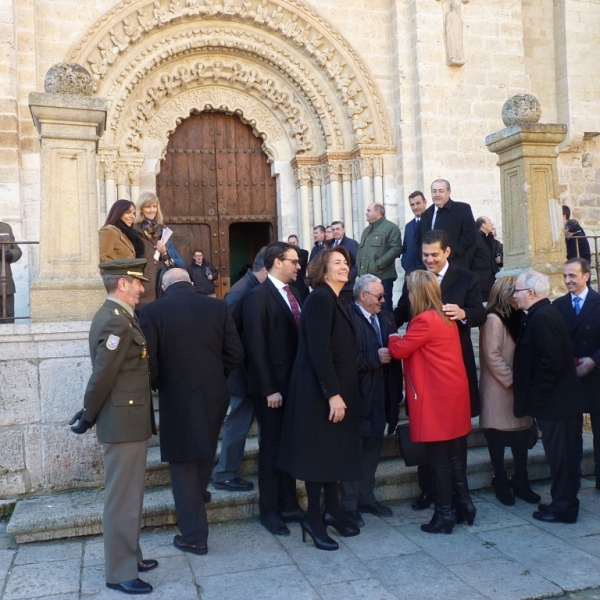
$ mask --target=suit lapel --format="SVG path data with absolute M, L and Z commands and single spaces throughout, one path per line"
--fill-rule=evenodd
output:
M 579 314 L 576 317 L 573 310 L 571 310 L 573 317 L 574 317 L 570 323 L 570 331 L 574 331 L 581 324 L 595 311 L 600 307 L 600 295 L 594 292 L 590 289 L 587 297 Z M 569 293 L 569 301 L 572 308 L 572 301 Z
M 296 329 L 296 323 L 290 308 L 283 298 L 281 294 L 277 288 L 272 282 L 268 277 L 266 281 L 270 291 L 287 315 Z M 292 290 L 295 288 L 291 288 Z
M 441 285 L 441 289 L 442 297 L 443 299 L 444 294 L 449 288 L 452 284 L 456 278 L 456 272 L 451 263 L 448 263 L 449 265 L 448 269 L 442 280 Z

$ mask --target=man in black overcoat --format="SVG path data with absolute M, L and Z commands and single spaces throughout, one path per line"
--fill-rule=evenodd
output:
M 483 326 L 487 317 L 482 301 L 478 275 L 449 262 L 451 251 L 447 234 L 439 230 L 431 230 L 424 234 L 422 242 L 422 257 L 424 268 L 436 275 L 440 281 L 444 312 L 453 320 L 457 322 L 463 359 L 468 377 L 472 418 L 478 416 L 480 409 L 479 394 L 475 358 L 471 338 L 471 328 Z M 424 464 L 418 467 L 419 483 L 422 493 L 420 498 L 413 503 L 413 509 L 420 510 L 429 507 L 433 499 L 430 468 Z M 409 321 L 411 316 L 406 282 L 394 313 L 398 328 Z M 466 437 L 462 442 L 464 458 L 466 462 Z
M 284 521 L 300 521 L 304 514 L 297 501 L 295 480 L 276 466 L 290 377 L 297 352 L 301 307 L 301 296 L 290 284 L 296 277 L 300 267 L 297 250 L 286 242 L 273 242 L 267 246 L 264 262 L 268 275 L 266 281 L 246 294 L 243 306 L 243 318 L 244 326 L 243 341 L 246 352 L 248 372 L 248 394 L 253 397 L 260 431 L 258 472 L 260 521 L 267 530 L 276 535 L 290 535 Z
M 223 429 L 219 461 L 213 472 L 213 486 L 217 489 L 235 492 L 246 491 L 251 491 L 254 487 L 252 482 L 240 478 L 239 470 L 243 460 L 246 439 L 254 418 L 254 401 L 247 395 L 247 367 L 243 364 L 229 374 L 227 381 L 230 394 L 229 410 Z M 255 257 L 252 269 L 236 282 L 224 296 L 224 300 L 228 305 L 239 335 L 243 337 L 243 302 L 246 295 L 249 291 L 264 282 L 267 276 L 267 271 L 264 265 L 265 247 L 263 247 Z
M 572 258 L 565 264 L 563 274 L 568 293 L 553 302 L 553 306 L 559 311 L 566 323 L 571 343 L 572 351 L 576 364 L 576 372 L 585 390 L 589 408 L 593 434 L 596 487 L 600 491 L 600 329 L 600 295 L 588 286 L 590 275 L 590 265 L 584 258 Z
M 586 407 L 585 392 L 576 372 L 568 332 L 563 318 L 548 298 L 550 286 L 547 276 L 531 270 L 519 276 L 516 282 L 514 296 L 520 309 L 527 311 L 522 323 L 522 331 L 516 346 L 513 364 L 514 414 L 518 418 L 528 415 L 536 418 L 553 480 L 551 489 L 552 503 L 539 505 L 539 510 L 532 514 L 535 519 L 551 523 L 573 523 L 577 520 L 579 505 L 577 495 L 580 483 L 579 466 L 582 414 Z
M 341 506 L 349 520 L 358 527 L 365 526 L 360 512 L 366 512 L 382 517 L 392 517 L 391 509 L 379 503 L 374 495 L 375 473 L 381 457 L 386 421 L 389 425 L 388 434 L 393 433 L 398 423 L 399 405 L 402 399 L 402 362 L 392 358 L 387 348 L 388 337 L 397 331 L 393 315 L 383 308 L 385 300 L 384 286 L 378 277 L 368 274 L 357 278 L 354 288 L 354 302 L 350 307 L 357 334 L 359 383 L 358 388 L 361 480 L 342 482 Z
M 331 225 L 331 230 L 333 237 L 328 247 L 335 247 L 340 245 L 346 248 L 350 255 L 350 270 L 348 282 L 342 289 L 340 296 L 347 304 L 351 304 L 353 297 L 353 288 L 355 280 L 357 276 L 357 265 L 356 261 L 359 245 L 357 241 L 345 235 L 345 225 L 340 221 L 334 221 Z
M 294 234 L 288 236 L 288 243 L 297 250 L 300 268 L 295 281 L 291 281 L 290 285 L 299 291 L 302 301 L 304 301 L 308 295 L 310 291 L 305 281 L 306 271 L 309 260 L 309 254 L 307 250 L 300 248 L 298 237 Z
M 438 179 L 431 184 L 431 192 L 433 204 L 421 215 L 420 226 L 417 232 L 417 251 L 418 253 L 425 233 L 430 230 L 442 230 L 447 233 L 451 250 L 450 261 L 457 266 L 469 270 L 475 249 L 477 231 L 471 207 L 468 203 L 452 201 L 451 196 L 451 190 L 449 182 L 443 179 Z
M 210 475 L 213 467 L 219 432 L 227 411 L 229 396 L 226 379 L 230 372 L 243 362 L 243 347 L 225 301 L 197 294 L 186 270 L 174 268 L 163 276 L 162 286 L 165 293 L 161 298 L 144 306 L 140 312 L 140 323 L 146 336 L 152 385 L 159 392 L 160 437 L 161 459 L 169 464 L 174 501 L 181 535 L 174 536 L 174 545 L 180 550 L 197 554 L 206 554 L 208 531 L 205 503 Z

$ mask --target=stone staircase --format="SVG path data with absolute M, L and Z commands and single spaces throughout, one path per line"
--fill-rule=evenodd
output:
M 55 494 L 18 501 L 7 528 L 7 534 L 15 536 L 18 543 L 98 534 L 102 532 L 103 490 L 96 489 Z M 209 523 L 258 517 L 257 461 L 258 455 L 258 430 L 255 422 L 250 430 L 240 475 L 254 482 L 254 490 L 250 492 L 229 492 L 216 490 L 210 485 L 213 500 L 206 506 Z M 158 435 L 149 440 L 143 519 L 144 527 L 176 524 L 174 503 L 171 491 L 168 464 L 161 462 Z M 376 475 L 376 495 L 381 502 L 415 497 L 419 494 L 416 467 L 406 467 L 400 456 L 395 435 L 385 437 L 380 463 Z M 493 473 L 483 432 L 478 423 L 478 419 L 473 419 L 473 429 L 468 438 L 468 479 L 471 490 L 489 487 Z M 547 479 L 550 474 L 540 439 L 529 455 L 529 474 L 531 480 Z M 584 449 L 582 473 L 588 475 L 593 473 L 593 440 L 591 431 L 584 429 Z M 302 505 L 305 496 L 303 483 L 298 482 L 298 494 Z M 507 471 L 512 470 L 512 457 L 508 449 L 506 455 Z M 476 356 L 478 356 L 478 331 L 472 335 Z M 219 458 L 221 441 L 219 441 L 216 460 Z M 401 415 L 401 422 L 406 422 L 406 417 Z M 156 409 L 157 423 L 159 427 L 158 413 Z

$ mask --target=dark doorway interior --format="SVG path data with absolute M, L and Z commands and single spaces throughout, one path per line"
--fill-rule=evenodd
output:
M 230 251 L 230 276 L 231 280 L 230 285 L 235 284 L 240 278 L 240 273 L 246 265 L 252 265 L 255 256 L 262 247 L 268 244 L 271 240 L 271 223 L 256 223 L 235 223 L 230 225 L 229 233 Z

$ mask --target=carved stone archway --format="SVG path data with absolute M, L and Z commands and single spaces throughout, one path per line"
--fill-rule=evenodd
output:
M 338 32 L 310 6 L 301 0 L 123 0 L 94 24 L 69 53 L 68 59 L 83 65 L 93 74 L 96 94 L 108 98 L 107 132 L 100 143 L 99 166 L 107 206 L 124 193 L 136 200 L 140 187 L 151 187 L 171 130 L 192 112 L 215 109 L 238 114 L 263 140 L 263 146 L 273 164 L 273 173 L 279 176 L 282 195 L 292 186 L 297 187 L 296 223 L 289 219 L 290 227 L 300 231 L 304 243 L 308 242 L 312 225 L 339 217 L 354 223 L 368 201 L 384 198 L 382 178 L 373 169 L 383 161 L 378 156 L 394 154 L 390 125 L 380 94 L 366 65 Z

